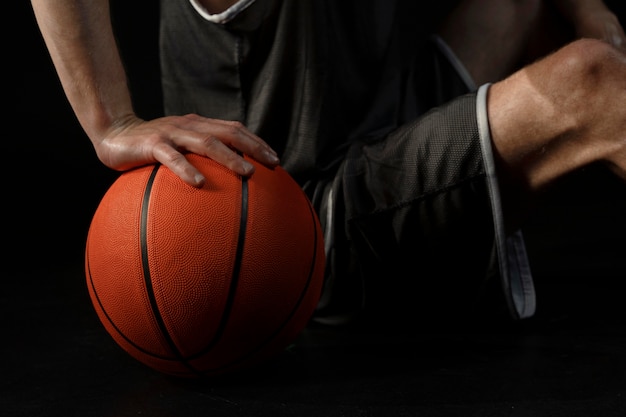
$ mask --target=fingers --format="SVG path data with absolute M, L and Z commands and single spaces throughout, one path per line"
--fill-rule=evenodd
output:
M 189 114 L 182 117 L 182 119 L 194 124 L 198 132 L 210 131 L 215 134 L 219 134 L 233 138 L 238 138 L 251 141 L 257 144 L 261 147 L 275 154 L 275 153 L 268 144 L 259 137 L 246 128 L 243 124 L 237 121 L 232 121 L 208 118 L 203 117 L 196 114 Z
M 593 38 L 600 39 L 622 50 L 626 48 L 626 35 L 622 26 L 616 14 L 600 2 L 600 6 L 589 10 L 585 13 L 580 14 L 580 17 L 574 23 L 578 37 L 585 38 Z
M 172 170 L 186 182 L 199 187 L 205 181 L 200 173 L 183 158 L 178 155 L 184 150 L 210 158 L 240 175 L 249 176 L 254 172 L 254 166 L 240 155 L 245 154 L 265 165 L 271 167 L 278 165 L 280 161 L 276 153 L 269 145 L 238 122 L 203 118 L 197 115 L 186 115 L 177 120 L 176 128 L 169 132 L 172 144 L 161 149 L 154 157 Z
M 195 115 L 186 116 L 169 116 L 147 121 L 136 118 L 129 118 L 122 126 L 118 126 L 103 139 L 94 142 L 99 158 L 105 165 L 118 170 L 126 170 L 134 167 L 158 162 L 167 167 L 185 182 L 195 187 L 201 187 L 206 180 L 202 175 L 185 157 L 185 153 L 193 153 L 210 158 L 240 175 L 249 176 L 254 172 L 254 165 L 244 158 L 243 153 L 265 165 L 271 167 L 278 165 L 280 161 L 275 151 L 264 141 L 238 122 L 210 119 Z
M 161 163 L 168 168 L 185 182 L 194 187 L 201 188 L 206 181 L 206 178 L 187 160 L 183 154 L 167 144 L 162 143 L 153 147 L 153 155 L 156 161 Z
M 268 166 L 276 166 L 279 162 L 277 154 L 266 142 L 243 126 L 240 122 L 211 119 L 204 118 L 197 115 L 188 115 L 183 118 L 188 123 L 184 127 L 189 132 L 198 132 L 190 136 L 190 142 L 184 145 L 187 150 L 212 158 L 240 174 L 245 175 L 253 170 L 253 166 L 238 155 L 232 149 L 239 151 Z
M 609 12 L 596 15 L 594 20 L 593 18 L 589 18 L 590 22 L 588 25 L 579 29 L 579 33 L 580 37 L 588 37 L 601 39 L 619 49 L 623 49 L 626 48 L 626 36 L 622 27 L 616 16 Z
M 604 25 L 604 39 L 611 44 L 617 48 L 622 50 L 626 50 L 626 36 L 622 28 L 618 23 L 610 22 L 606 22 Z

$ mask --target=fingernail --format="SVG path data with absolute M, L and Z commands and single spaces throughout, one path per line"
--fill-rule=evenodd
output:
M 265 156 L 266 156 L 268 161 L 275 164 L 279 163 L 280 161 L 276 153 L 268 151 L 265 151 Z
M 252 171 L 253 171 L 254 167 L 252 164 L 247 161 L 244 160 L 242 164 L 243 169 L 248 173 Z
M 195 180 L 196 185 L 201 186 L 203 185 L 205 181 L 205 177 L 204 176 L 200 174 L 196 174 L 194 177 L 194 182 Z
M 611 24 L 605 24 L 605 33 L 608 33 L 608 38 L 607 40 L 614 46 L 620 48 L 624 44 L 624 40 L 622 36 L 620 34 L 617 27 L 615 25 Z

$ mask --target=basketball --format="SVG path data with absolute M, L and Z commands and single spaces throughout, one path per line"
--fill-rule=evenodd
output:
M 242 177 L 209 159 L 191 154 L 186 157 L 208 179 L 202 189 L 189 186 L 163 165 L 146 166 L 122 173 L 110 186 L 96 208 L 88 230 L 85 252 L 85 271 L 89 296 L 101 323 L 117 344 L 135 359 L 160 372 L 170 375 L 190 378 L 222 374 L 258 365 L 283 352 L 307 325 L 320 297 L 325 265 L 323 237 L 318 218 L 307 196 L 291 176 L 281 167 L 270 169 L 250 159 L 257 169 L 251 177 Z

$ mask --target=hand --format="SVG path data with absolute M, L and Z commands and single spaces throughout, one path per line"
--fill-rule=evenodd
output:
M 593 38 L 603 40 L 616 47 L 626 50 L 626 35 L 616 15 L 607 9 L 603 8 L 595 8 L 584 14 L 578 18 L 575 24 L 576 35 L 580 38 Z
M 206 180 L 201 173 L 185 158 L 184 153 L 193 153 L 208 157 L 241 175 L 247 176 L 253 173 L 254 167 L 236 152 L 239 151 L 268 166 L 275 166 L 279 164 L 279 160 L 275 152 L 269 145 L 238 122 L 211 119 L 192 114 L 182 116 L 169 116 L 147 121 L 131 116 L 113 126 L 101 140 L 93 142 L 99 159 L 107 166 L 116 170 L 127 170 L 135 167 L 160 162 L 187 183 L 200 188 Z
M 590 38 L 603 40 L 614 46 L 626 51 L 626 36 L 623 28 L 618 18 L 606 5 L 603 0 L 553 0 L 561 13 L 570 23 L 573 27 L 577 38 Z

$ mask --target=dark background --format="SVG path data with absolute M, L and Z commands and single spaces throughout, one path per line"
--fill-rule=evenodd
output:
M 17 22 L 15 40 L 7 41 L 13 53 L 4 61 L 9 91 L 7 123 L 13 127 L 6 141 L 4 167 L 9 188 L 5 227 L 8 244 L 5 253 L 10 268 L 21 269 L 51 263 L 73 262 L 81 255 L 90 219 L 101 197 L 117 174 L 101 164 L 66 100 L 59 81 L 36 24 L 29 1 L 18 1 L 7 5 L 14 11 L 7 14 Z M 114 15 L 138 113 L 144 117 L 161 115 L 157 49 L 157 3 L 144 0 L 129 2 L 113 1 Z
M 525 232 L 539 296 L 537 316 L 524 324 L 467 334 L 420 335 L 420 339 L 358 334 L 342 334 L 314 329 L 304 333 L 300 350 L 257 374 L 200 385 L 172 381 L 140 366 L 119 350 L 102 330 L 88 301 L 82 268 L 84 244 L 91 216 L 110 183 L 119 175 L 101 165 L 66 101 L 27 2 L 8 2 L 7 20 L 13 23 L 4 62 L 8 91 L 3 169 L 8 198 L 4 200 L 2 289 L 0 293 L 0 321 L 4 342 L 0 351 L 0 414 L 10 416 L 118 416 L 248 415 L 347 416 L 357 415 L 528 416 L 626 416 L 626 293 L 622 287 L 626 277 L 626 186 L 599 167 L 590 167 L 568 178 L 532 217 Z M 156 1 L 113 1 L 114 13 L 139 115 L 154 117 L 161 113 L 156 51 Z M 623 0 L 609 1 L 625 17 Z

